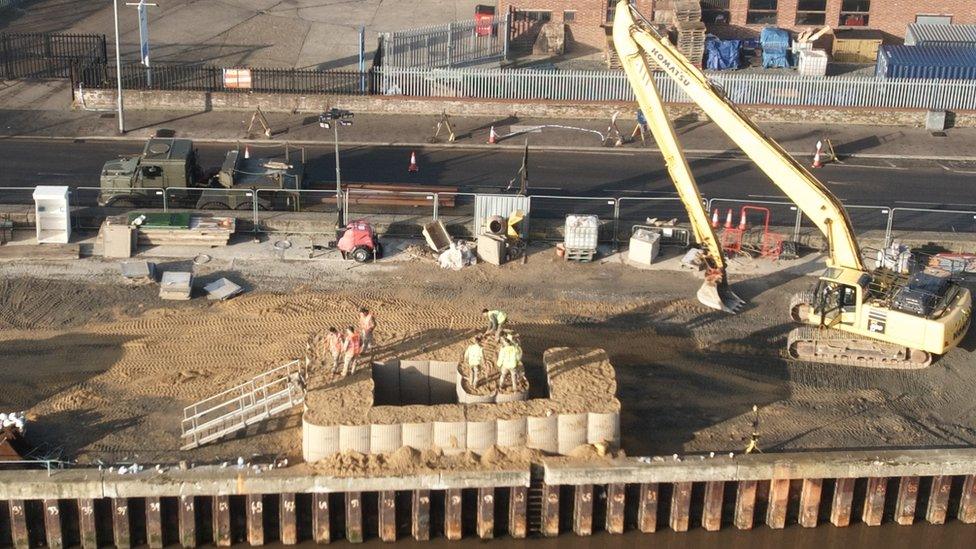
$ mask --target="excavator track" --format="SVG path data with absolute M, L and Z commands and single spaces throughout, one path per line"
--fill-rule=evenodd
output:
M 814 300 L 814 293 L 810 291 L 797 292 L 792 296 L 789 309 L 791 318 L 794 322 L 806 323 L 812 309 Z
M 834 329 L 806 326 L 792 330 L 789 335 L 787 348 L 790 357 L 796 360 L 860 367 L 909 370 L 927 368 L 931 363 L 933 357 L 929 352 L 883 342 Z

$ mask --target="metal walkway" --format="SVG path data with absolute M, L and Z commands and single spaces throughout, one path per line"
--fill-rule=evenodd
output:
M 182 450 L 192 449 L 238 431 L 302 404 L 305 398 L 305 366 L 303 361 L 295 360 L 254 377 L 245 383 L 184 408 L 184 417 L 182 421 Z

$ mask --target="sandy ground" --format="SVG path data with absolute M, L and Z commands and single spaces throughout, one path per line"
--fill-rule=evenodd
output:
M 527 367 L 541 364 L 543 351 L 556 346 L 599 346 L 606 350 L 617 372 L 617 394 L 622 404 L 623 449 L 630 455 L 657 455 L 678 452 L 741 451 L 747 443 L 754 404 L 760 406 L 761 446 L 766 452 L 803 449 L 951 446 L 976 444 L 976 372 L 973 355 L 976 339 L 971 331 L 961 347 L 922 372 L 892 372 L 790 362 L 783 359 L 788 299 L 813 279 L 784 273 L 734 280 L 736 291 L 750 303 L 740 315 L 729 316 L 703 309 L 693 298 L 699 282 L 687 273 L 642 271 L 615 264 L 568 264 L 548 253 L 533 255 L 527 265 L 479 266 L 452 273 L 423 262 L 359 267 L 259 261 L 212 265 L 197 271 L 201 281 L 225 275 L 243 283 L 249 292 L 228 302 L 160 302 L 155 287 L 122 284 L 114 264 L 91 258 L 63 264 L 0 263 L 0 374 L 6 385 L 0 393 L 0 410 L 27 410 L 33 420 L 27 433 L 42 454 L 92 461 L 170 462 L 183 458 L 201 462 L 256 455 L 297 457 L 301 451 L 298 413 L 263 423 L 232 439 L 187 453 L 178 452 L 181 408 L 303 353 L 310 333 L 352 323 L 360 305 L 374 309 L 378 323 L 375 357 L 456 359 L 467 340 L 483 326 L 480 310 L 487 306 L 506 309 L 514 328 L 522 335 Z

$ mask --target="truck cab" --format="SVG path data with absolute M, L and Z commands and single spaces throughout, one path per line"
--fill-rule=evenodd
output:
M 99 204 L 105 206 L 139 206 L 162 200 L 161 191 L 170 187 L 183 188 L 195 186 L 199 180 L 200 170 L 192 140 L 185 139 L 163 138 L 151 138 L 146 144 L 141 154 L 137 156 L 124 157 L 106 162 L 101 170 Z

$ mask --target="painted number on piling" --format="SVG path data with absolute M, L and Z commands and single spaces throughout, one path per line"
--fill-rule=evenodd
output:
M 358 499 L 351 499 L 349 502 L 350 507 L 355 509 L 359 507 L 359 503 L 360 504 Z
M 451 497 L 451 504 L 454 505 L 459 505 L 461 501 L 461 497 L 456 495 L 455 495 Z
M 21 516 L 23 513 L 23 507 L 20 505 L 12 505 L 11 508 L 11 513 L 15 516 Z
M 127 506 L 118 506 L 116 509 L 117 514 L 120 516 L 126 516 L 127 512 Z
M 54 516 L 60 515 L 59 514 L 59 509 L 57 505 L 51 505 L 46 508 L 49 515 Z
M 83 515 L 88 516 L 94 515 L 93 514 L 93 506 L 87 505 L 81 507 L 81 511 Z
M 487 495 L 483 496 L 483 502 L 487 504 L 491 504 L 494 500 L 494 496 L 489 494 L 490 495 Z
M 428 505 L 430 501 L 430 498 L 426 496 L 424 496 L 419 499 L 421 505 Z
M 318 509 L 321 510 L 328 510 L 328 504 L 327 500 L 320 500 L 318 503 Z
M 295 511 L 296 507 L 295 501 L 287 500 L 282 503 L 283 504 L 285 511 L 290 513 Z
M 252 501 L 250 505 L 250 509 L 252 514 L 259 514 L 263 512 L 263 503 L 260 501 Z
M 229 507 L 228 508 L 228 503 L 226 502 L 221 501 L 218 505 L 218 510 L 221 512 L 227 512 Z
M 149 507 L 151 512 L 159 512 L 161 508 L 161 506 L 159 502 L 150 502 Z

